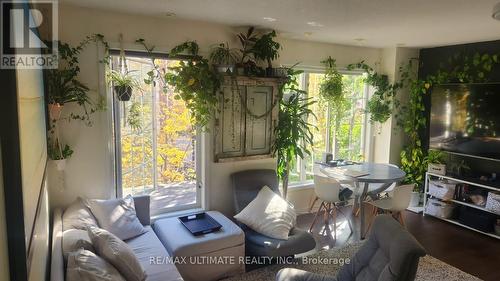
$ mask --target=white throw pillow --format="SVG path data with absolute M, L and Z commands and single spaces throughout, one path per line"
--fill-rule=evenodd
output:
M 268 186 L 264 186 L 259 192 L 255 199 L 248 204 L 240 213 L 234 216 L 234 218 L 257 232 L 270 237 L 278 239 L 287 240 L 290 231 L 296 222 L 296 214 L 291 204 L 280 196 L 272 191 Z
M 64 231 L 62 237 L 62 248 L 63 252 L 64 260 L 67 261 L 69 253 L 76 251 L 82 248 L 91 252 L 95 253 L 95 250 L 87 232 L 87 230 L 75 229 L 69 229 Z
M 124 198 L 107 200 L 89 199 L 87 200 L 87 204 L 93 214 L 96 218 L 100 227 L 112 233 L 122 240 L 126 240 L 142 234 L 146 232 L 146 230 L 140 222 L 136 214 L 133 196 L 128 195 L 128 196 Z
M 111 233 L 103 229 L 92 227 L 88 227 L 88 234 L 98 255 L 114 266 L 127 281 L 144 281 L 146 278 L 146 274 L 132 250 L 127 244 Z
M 103 281 L 101 280 L 110 281 L 126 281 L 113 266 L 100 257 L 89 251 L 82 249 L 78 250 L 78 251 L 70 253 L 68 259 L 68 263 L 66 271 L 66 281 Z
M 71 229 L 78 229 L 86 231 L 87 227 L 92 226 L 98 227 L 96 219 L 89 209 L 85 204 L 84 199 L 78 198 L 64 211 L 62 219 L 63 229 L 65 231 Z

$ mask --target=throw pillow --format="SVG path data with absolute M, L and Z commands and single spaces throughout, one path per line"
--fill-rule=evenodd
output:
M 101 280 L 110 281 L 126 281 L 114 267 L 103 259 L 91 252 L 83 249 L 78 250 L 78 251 L 70 253 L 68 257 L 68 263 L 66 271 L 66 281 L 103 281 Z
M 132 250 L 127 244 L 111 233 L 103 229 L 92 227 L 88 227 L 88 234 L 92 241 L 98 255 L 103 258 L 115 267 L 127 281 L 144 281 L 146 278 L 146 274 Z
M 128 195 L 127 197 L 123 198 L 107 200 L 89 199 L 88 198 L 87 203 L 91 211 L 96 218 L 100 227 L 112 233 L 122 240 L 126 240 L 142 234 L 146 232 L 146 230 L 140 222 L 136 214 L 133 196 Z
M 91 212 L 88 207 L 84 204 L 83 199 L 77 198 L 64 212 L 62 218 L 62 223 L 64 232 L 69 229 L 78 229 L 86 231 L 86 227 L 93 226 L 97 227 L 97 223 L 96 219 Z
M 278 239 L 287 240 L 290 231 L 296 222 L 296 214 L 291 204 L 279 195 L 275 193 L 268 187 L 264 186 L 259 192 L 255 199 L 250 202 L 240 213 L 234 216 L 235 219 L 257 232 L 270 237 Z
M 62 247 L 64 259 L 67 263 L 69 253 L 74 252 L 81 248 L 95 253 L 95 250 L 90 239 L 88 234 L 86 230 L 74 229 L 70 229 L 63 232 L 62 239 Z

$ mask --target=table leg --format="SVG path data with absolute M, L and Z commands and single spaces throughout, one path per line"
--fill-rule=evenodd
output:
M 360 217 L 361 224 L 360 227 L 360 233 L 361 239 L 364 239 L 365 231 L 365 210 L 363 202 L 364 202 L 366 198 L 369 185 L 369 183 L 365 182 L 367 183 L 364 183 L 363 191 L 359 199 Z

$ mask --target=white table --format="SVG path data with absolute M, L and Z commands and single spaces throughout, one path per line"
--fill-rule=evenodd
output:
M 356 196 L 355 201 L 355 207 L 359 206 L 361 215 L 360 217 L 361 223 L 360 228 L 361 234 L 361 238 L 364 239 L 365 227 L 365 210 L 362 202 L 365 201 L 368 194 L 369 185 L 375 183 L 382 184 L 370 192 L 371 196 L 377 194 L 388 188 L 391 184 L 399 182 L 406 176 L 405 172 L 394 166 L 389 164 L 375 163 L 361 163 L 363 164 L 358 164 L 332 168 L 323 167 L 322 171 L 335 178 L 339 177 L 352 180 L 356 186 L 356 188 L 360 188 L 363 183 L 363 190 L 360 195 Z M 364 176 L 354 177 L 344 174 L 339 174 L 338 170 L 348 170 L 368 174 Z

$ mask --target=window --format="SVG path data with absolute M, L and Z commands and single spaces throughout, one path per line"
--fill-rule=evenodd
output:
M 133 90 L 132 96 L 129 101 L 119 101 L 114 93 L 114 98 L 116 165 L 118 189 L 122 196 L 147 194 L 151 196 L 151 215 L 157 215 L 165 212 L 200 207 L 200 190 L 197 186 L 199 170 L 198 159 L 198 134 L 190 122 L 189 112 L 183 101 L 174 99 L 174 92 L 170 90 L 163 92 L 161 85 L 148 85 L 144 83 L 147 73 L 153 69 L 150 57 L 145 56 L 126 56 L 126 68 L 137 80 L 140 84 L 139 88 Z M 176 65 L 179 61 L 160 58 L 155 58 L 156 63 L 162 71 L 169 71 L 170 67 Z M 122 69 L 119 56 L 112 56 L 112 65 L 115 70 Z
M 322 73 L 307 72 L 301 75 L 300 84 L 302 88 L 308 92 L 308 95 L 318 102 L 314 104 L 312 109 L 317 118 L 310 116 L 308 121 L 317 127 L 317 129 L 312 129 L 314 136 L 314 145 L 310 148 L 311 154 L 304 159 L 297 159 L 291 174 L 290 182 L 295 183 L 305 182 L 313 179 L 313 171 L 314 163 L 321 161 L 322 153 L 329 152 L 333 154 L 334 159 L 346 159 L 356 161 L 361 161 L 367 158 L 365 137 L 369 126 L 365 110 L 368 94 L 368 88 L 364 81 L 364 76 L 361 74 L 343 74 L 343 84 L 346 97 L 345 103 L 341 105 L 330 105 L 326 102 L 320 99 L 319 92 L 320 84 L 324 76 Z

